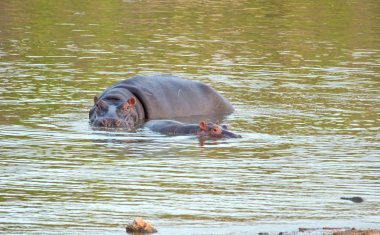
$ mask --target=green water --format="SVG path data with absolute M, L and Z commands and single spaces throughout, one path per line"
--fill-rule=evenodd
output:
M 380 228 L 380 91 L 380 4 L 377 0 L 319 1 L 98 1 L 1 0 L 0 8 L 0 234 L 124 234 L 126 224 L 139 215 L 152 222 L 162 234 L 254 234 L 260 232 L 290 231 L 299 227 L 346 226 L 362 228 Z M 92 98 L 113 83 L 138 74 L 147 75 L 164 73 L 172 74 L 209 84 L 229 99 L 237 110 L 224 121 L 231 130 L 242 135 L 242 139 L 207 141 L 202 146 L 195 137 L 167 137 L 142 129 L 132 133 L 93 131 L 88 124 L 88 111 L 92 104 Z M 361 196 L 366 200 L 359 204 L 341 200 L 340 196 Z

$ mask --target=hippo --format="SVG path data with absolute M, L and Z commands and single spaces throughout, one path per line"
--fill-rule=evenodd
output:
M 207 125 L 205 121 L 200 121 L 199 124 L 187 124 L 180 122 L 172 120 L 150 120 L 144 124 L 144 126 L 155 132 L 158 132 L 162 134 L 171 135 L 195 135 L 201 138 L 209 138 L 213 139 L 228 138 L 240 138 L 241 136 L 233 133 L 229 131 L 224 127 L 214 123 L 207 123 Z
M 234 109 L 228 100 L 221 95 L 215 90 L 209 86 L 201 83 L 169 75 L 156 75 L 152 76 L 137 76 L 124 80 L 113 85 L 108 88 L 98 97 L 94 96 L 94 104 L 89 113 L 90 125 L 96 128 L 121 128 L 130 131 L 143 123 L 146 119 L 171 119 L 179 117 L 215 115 L 219 114 L 226 115 L 232 113 Z

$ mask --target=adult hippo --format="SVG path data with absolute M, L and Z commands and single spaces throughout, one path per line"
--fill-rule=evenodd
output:
M 229 131 L 224 127 L 214 123 L 207 123 L 204 121 L 200 121 L 199 124 L 186 124 L 181 122 L 170 120 L 153 120 L 146 122 L 144 126 L 153 131 L 168 135 L 194 135 L 200 138 L 204 138 L 208 139 L 209 138 L 213 139 L 228 138 L 240 138 L 241 136 L 233 133 Z
M 234 109 L 227 99 L 223 97 L 215 90 L 207 85 L 194 81 L 186 80 L 178 77 L 167 75 L 158 75 L 154 76 L 137 76 L 124 80 L 109 87 L 98 97 L 94 96 L 94 104 L 89 113 L 90 124 L 95 127 L 120 128 L 131 130 L 139 123 L 146 119 L 167 119 L 179 117 L 194 116 L 200 116 L 222 114 L 224 115 L 232 113 Z

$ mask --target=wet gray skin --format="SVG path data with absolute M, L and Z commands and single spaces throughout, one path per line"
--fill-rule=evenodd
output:
M 188 80 L 169 75 L 155 75 L 153 76 L 137 76 L 123 80 L 109 87 L 97 97 L 94 98 L 94 105 L 91 109 L 89 114 L 90 124 L 96 128 L 122 128 L 128 130 L 133 129 L 142 122 L 147 119 L 155 120 L 160 119 L 170 119 L 178 117 L 221 115 L 227 115 L 233 112 L 234 109 L 228 100 L 225 98 L 214 89 L 207 85 L 196 81 Z
M 168 135 L 195 135 L 201 138 L 210 138 L 214 139 L 225 138 L 241 138 L 241 136 L 225 129 L 221 126 L 217 124 L 213 123 L 206 123 L 202 121 L 198 124 L 187 124 L 171 120 L 152 120 L 147 122 L 144 126 L 148 128 L 153 131 Z

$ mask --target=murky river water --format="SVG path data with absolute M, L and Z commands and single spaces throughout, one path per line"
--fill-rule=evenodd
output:
M 71 234 L 83 233 L 110 234 L 124 234 L 125 225 L 137 216 L 145 217 L 157 227 L 161 234 L 253 234 L 259 232 L 287 231 L 303 226 L 315 227 L 332 226 L 380 227 L 380 74 L 380 4 L 377 0 L 318 1 L 98 1 L 1 0 L 0 8 L 0 233 Z M 224 121 L 233 131 L 242 135 L 243 139 L 208 141 L 202 146 L 196 137 L 167 137 L 142 129 L 134 133 L 92 131 L 88 124 L 88 111 L 92 104 L 92 98 L 113 83 L 137 74 L 154 74 L 168 73 L 203 82 L 214 87 L 232 102 L 237 110 Z M 340 200 L 340 196 L 361 196 L 366 200 L 360 204 Z

